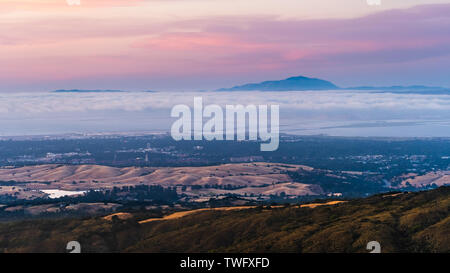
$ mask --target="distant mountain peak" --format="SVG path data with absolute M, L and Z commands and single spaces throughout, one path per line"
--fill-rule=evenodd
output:
M 303 76 L 294 76 L 283 80 L 273 81 L 267 81 L 256 83 L 246 84 L 229 88 L 221 88 L 216 91 L 295 91 L 318 90 L 331 90 L 340 89 L 339 87 L 328 81 L 320 79 L 314 78 L 310 78 Z

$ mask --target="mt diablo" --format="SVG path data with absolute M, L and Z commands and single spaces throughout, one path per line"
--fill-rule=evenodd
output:
M 400 93 L 433 94 L 450 94 L 450 89 L 441 87 L 433 87 L 420 85 L 404 86 L 397 85 L 393 86 L 368 86 L 350 87 L 342 88 L 329 81 L 321 79 L 301 76 L 295 76 L 283 80 L 267 81 L 257 83 L 253 83 L 236 86 L 229 88 L 221 88 L 216 91 L 306 91 L 329 90 L 346 90 L 373 91 L 391 93 Z
M 230 88 L 222 88 L 217 91 L 251 91 L 255 90 L 264 91 L 291 91 L 314 90 L 329 90 L 338 89 L 340 88 L 328 81 L 323 80 L 314 78 L 310 78 L 301 76 L 291 77 L 283 80 L 277 81 L 266 81 L 259 83 L 247 84 Z

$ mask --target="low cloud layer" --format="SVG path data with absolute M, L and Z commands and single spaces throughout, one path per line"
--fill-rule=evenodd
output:
M 0 93 L 0 119 L 1 135 L 42 134 L 79 132 L 126 131 L 168 131 L 174 119 L 170 117 L 170 109 L 177 104 L 186 104 L 192 107 L 194 97 L 202 97 L 205 105 L 216 104 L 223 106 L 227 104 L 259 105 L 272 104 L 280 105 L 280 114 L 281 132 L 288 132 L 304 133 L 308 132 L 319 133 L 331 131 L 351 130 L 355 135 L 362 134 L 362 127 L 370 128 L 375 134 L 382 134 L 380 127 L 390 128 L 401 126 L 411 126 L 418 129 L 409 131 L 414 136 L 429 135 L 450 136 L 450 95 L 423 95 L 334 91 L 311 91 L 309 92 L 165 92 L 157 93 L 134 92 L 114 93 L 24 93 L 10 94 Z M 439 130 L 434 127 L 419 128 L 425 124 L 439 124 Z
M 293 91 L 291 92 L 157 92 L 153 93 L 145 92 L 99 93 L 20 93 L 14 94 L 0 93 L 0 113 L 7 115 L 13 115 L 17 116 L 24 115 L 70 113 L 76 114 L 80 112 L 86 113 L 100 111 L 150 112 L 154 110 L 167 110 L 178 104 L 192 105 L 194 97 L 202 97 L 205 104 L 218 104 L 222 106 L 237 103 L 245 105 L 252 104 L 256 105 L 271 104 L 279 104 L 282 110 L 289 111 L 321 112 L 326 113 L 334 112 L 351 113 L 379 111 L 381 115 L 387 112 L 409 113 L 413 117 L 414 113 L 437 112 L 450 113 L 450 95 L 428 95 L 406 94 L 376 93 L 344 91 L 305 91 L 299 92 Z

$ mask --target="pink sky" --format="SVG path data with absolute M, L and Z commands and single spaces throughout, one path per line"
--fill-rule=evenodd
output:
M 235 1 L 209 0 L 81 0 L 81 6 L 68 6 L 65 0 L 3 0 L 0 5 L 0 91 L 24 91 L 72 88 L 144 90 L 148 89 L 169 90 L 215 89 L 244 83 L 302 75 L 325 78 L 341 86 L 368 85 L 417 84 L 450 86 L 450 1 L 391 1 L 378 7 L 368 6 L 364 0 L 348 0 L 352 5 L 335 6 L 337 1 L 328 0 L 316 1 L 247 0 Z

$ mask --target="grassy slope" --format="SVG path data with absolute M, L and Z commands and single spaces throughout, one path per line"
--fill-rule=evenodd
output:
M 125 251 L 130 252 L 368 252 L 365 248 L 367 242 L 375 240 L 381 242 L 382 252 L 450 252 L 450 187 L 443 187 L 436 190 L 388 197 L 380 195 L 333 206 L 328 206 L 313 208 L 288 208 L 266 209 L 258 208 L 239 211 L 210 211 L 198 213 L 174 220 L 153 222 L 140 225 L 134 220 L 108 222 L 100 218 L 79 220 L 75 219 L 32 221 L 0 225 L 0 251 L 13 252 L 40 251 L 64 252 L 65 244 L 71 240 L 77 240 L 81 242 L 83 252 Z

